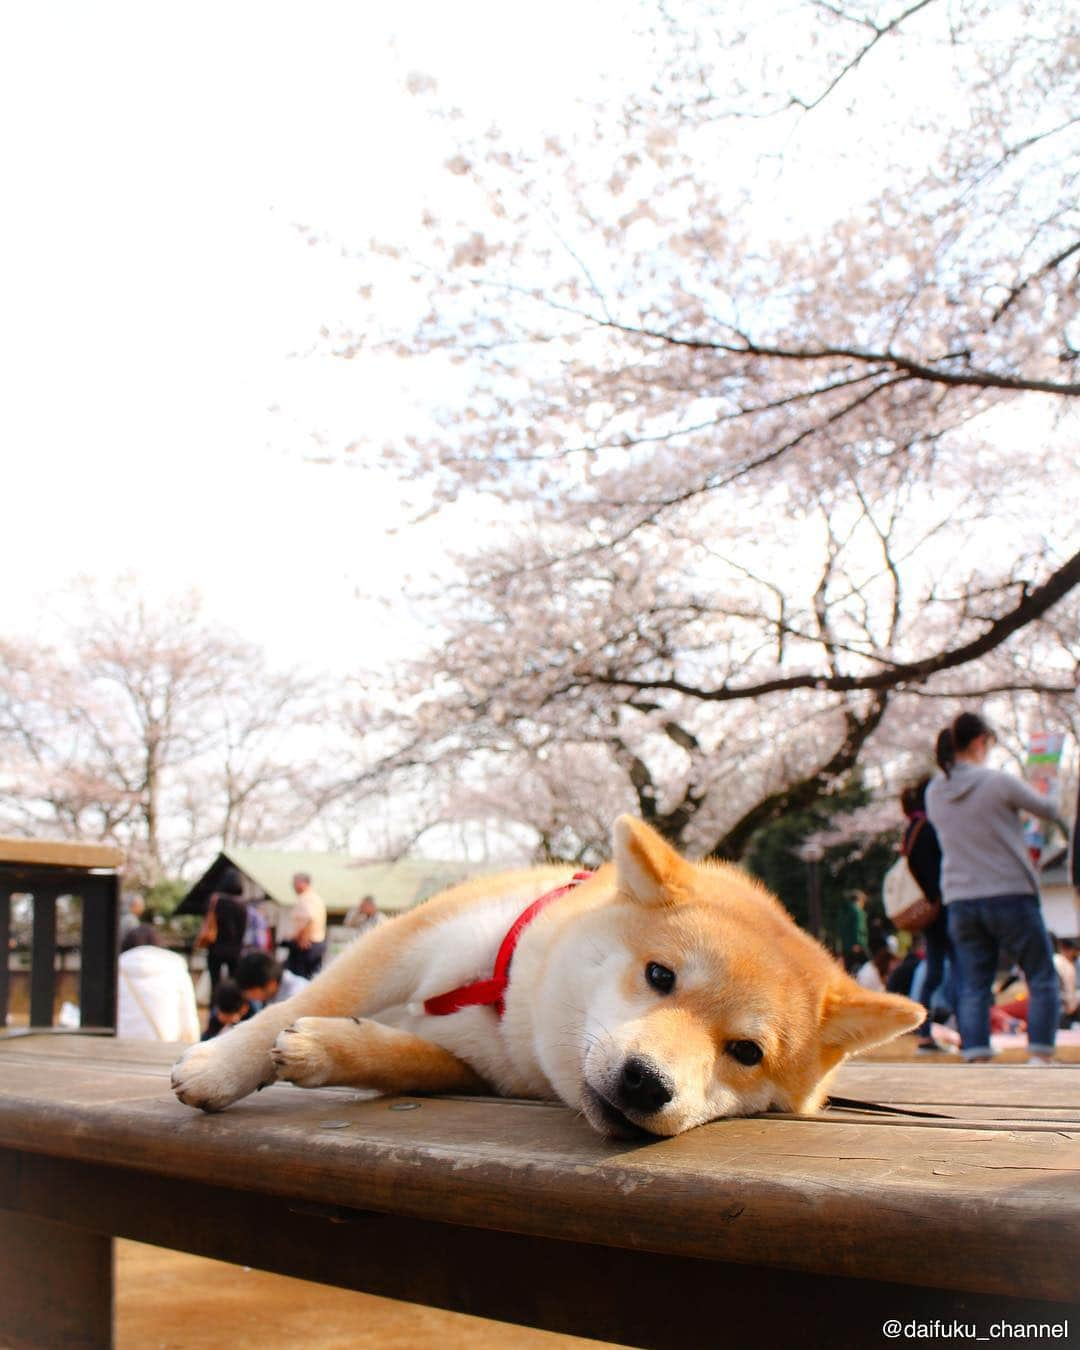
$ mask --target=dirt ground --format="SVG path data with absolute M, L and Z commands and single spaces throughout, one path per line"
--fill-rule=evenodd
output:
M 868 1052 L 863 1058 L 876 1062 L 894 1062 L 917 1061 L 920 1065 L 930 1063 L 943 1063 L 955 1065 L 959 1062 L 958 1054 L 944 1052 L 936 1056 L 917 1056 L 915 1049 L 915 1036 L 904 1036 L 900 1040 Z M 994 1064 L 1023 1064 L 1027 1058 L 1026 1048 L 1022 1045 L 1013 1045 L 997 1050 L 994 1056 Z M 1059 1042 L 1056 1048 L 1056 1058 L 1063 1063 L 1080 1063 L 1080 1044 L 1063 1044 Z M 1069 1035 L 1075 1037 L 1075 1028 Z
M 450 1350 L 467 1346 L 471 1350 L 599 1350 L 599 1342 L 541 1332 L 296 1280 L 126 1241 L 116 1243 L 116 1350 L 218 1350 L 222 1346 L 257 1346 L 259 1350 L 291 1350 L 300 1345 L 315 1350 Z
M 198 1350 L 228 1344 L 278 1350 L 303 1345 L 313 1350 L 455 1350 L 459 1346 L 477 1350 L 586 1350 L 600 1343 L 511 1326 L 305 1282 L 129 1242 L 117 1242 L 116 1344 L 119 1350 Z M 914 1060 L 914 1037 L 906 1037 L 867 1056 L 877 1061 Z M 1001 1051 L 997 1062 L 1020 1063 L 1027 1057 L 1021 1047 Z M 1059 1046 L 1059 1059 L 1080 1064 L 1080 1046 Z M 919 1063 L 957 1063 L 955 1055 L 943 1053 L 938 1059 L 920 1058 Z

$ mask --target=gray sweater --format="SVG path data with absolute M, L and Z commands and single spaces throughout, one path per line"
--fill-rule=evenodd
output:
M 944 902 L 1007 895 L 1038 895 L 1037 875 L 1026 846 L 1018 813 L 1019 809 L 1046 820 L 1056 820 L 1057 812 L 1051 801 L 1013 775 L 965 763 L 957 763 L 948 777 L 939 774 L 926 789 L 926 813 L 938 836 L 942 852 L 941 886 Z

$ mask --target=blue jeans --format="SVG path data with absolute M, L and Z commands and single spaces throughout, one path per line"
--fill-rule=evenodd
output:
M 948 907 L 944 907 L 936 920 L 923 931 L 926 953 L 926 969 L 921 992 L 921 1000 L 927 1011 L 927 1018 L 916 1032 L 921 1039 L 930 1039 L 932 1022 L 930 1015 L 933 996 L 943 981 L 946 959 L 954 958 L 947 928 Z
M 955 951 L 959 985 L 957 1017 L 965 1059 L 991 1055 L 989 1012 L 992 1000 L 992 985 L 1002 947 L 1016 960 L 1024 974 L 1029 990 L 1028 1045 L 1030 1053 L 1052 1054 L 1059 1020 L 1058 982 L 1038 896 L 1018 894 L 954 901 L 947 905 L 949 935 Z

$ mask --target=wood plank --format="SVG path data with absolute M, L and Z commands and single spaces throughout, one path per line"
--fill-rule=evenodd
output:
M 1080 1130 L 982 1130 L 763 1118 L 718 1122 L 674 1139 L 637 1143 L 604 1141 L 565 1108 L 494 1100 L 373 1098 L 341 1089 L 307 1092 L 279 1084 L 214 1117 L 189 1111 L 173 1099 L 164 1080 L 169 1047 L 153 1047 L 148 1068 L 109 1041 L 83 1040 L 78 1061 L 66 1051 L 49 1063 L 54 1043 L 40 1038 L 35 1049 L 0 1047 L 0 1145 L 91 1162 L 125 1161 L 132 1169 L 200 1182 L 228 1176 L 235 1187 L 320 1204 L 608 1246 L 854 1277 L 1065 1300 L 1073 1296 L 1080 1249 Z M 949 1261 L 928 1262 L 927 1251 L 949 1252 Z
M 176 1061 L 187 1047 L 182 1044 L 130 1038 L 118 1038 L 110 1032 L 95 1038 L 94 1064 L 105 1072 L 129 1062 L 137 1064 L 147 1070 L 167 1075 Z M 87 1054 L 85 1037 L 46 1028 L 18 1028 L 2 1042 L 4 1061 L 38 1058 L 43 1064 L 61 1063 L 68 1059 L 84 1060 Z
M 917 1105 L 921 1102 L 1014 1106 L 1053 1106 L 1080 1111 L 1080 1065 L 1064 1064 L 1045 1069 L 1019 1065 L 965 1065 L 957 1063 L 902 1062 L 886 1064 L 853 1060 L 842 1066 L 832 1082 L 836 1093 L 865 1099 Z M 186 1047 L 159 1042 L 110 1038 L 95 1045 L 95 1062 L 105 1065 L 132 1060 L 167 1072 Z M 4 1054 L 32 1055 L 40 1051 L 50 1058 L 83 1056 L 84 1048 L 78 1041 L 54 1041 L 35 1033 L 8 1045 Z M 564 1110 L 557 1102 L 531 1102 L 537 1109 Z
M 1024 1066 L 921 1066 L 903 1063 L 894 1065 L 847 1065 L 834 1080 L 834 1089 L 901 1110 L 908 1105 L 986 1124 L 1037 1121 L 1080 1122 L 1080 1072 L 1061 1077 L 1058 1070 L 1029 1070 Z M 185 1046 L 126 1039 L 105 1039 L 95 1051 L 95 1063 L 107 1064 L 110 1069 L 133 1065 L 166 1077 Z M 86 1054 L 80 1038 L 64 1035 L 55 1038 L 34 1029 L 14 1032 L 10 1041 L 4 1041 L 5 1054 L 26 1058 L 40 1056 L 44 1065 L 66 1059 L 82 1060 Z M 518 1100 L 520 1104 L 538 1110 L 564 1111 L 560 1103 Z M 836 1113 L 828 1112 L 804 1119 L 830 1123 L 838 1118 Z M 324 1094 L 343 1092 L 350 1100 L 358 1095 L 357 1089 L 321 1089 Z M 976 1097 L 974 1102 L 954 1100 L 959 1097 Z M 489 1101 L 459 1096 L 458 1100 Z M 870 1082 L 864 1072 L 873 1069 Z M 866 1115 L 870 1122 L 883 1118 Z M 856 1068 L 862 1071 L 856 1076 L 849 1071 Z M 846 1119 L 851 1114 L 845 1111 L 839 1118 Z
M 844 1065 L 833 1080 L 832 1089 L 836 1094 L 879 1102 L 903 1103 L 912 1106 L 981 1105 L 990 1107 L 1025 1106 L 1080 1108 L 1080 1065 L 1061 1063 L 1048 1068 L 1026 1065 L 932 1064 L 912 1063 L 880 1064 L 855 1061 Z
M 1018 1128 L 1031 1132 L 1060 1132 L 1063 1127 L 1080 1129 L 1080 1107 L 993 1107 L 947 1103 L 930 1103 L 925 1109 L 942 1112 L 944 1119 L 895 1118 L 889 1115 L 862 1113 L 845 1109 L 808 1116 L 770 1112 L 768 1119 L 799 1121 L 814 1125 L 858 1124 L 889 1126 L 902 1124 L 909 1128 L 980 1129 L 1007 1132 Z M 133 1040 L 105 1040 L 110 1075 L 157 1075 L 162 1085 L 150 1094 L 167 1093 L 167 1080 L 172 1065 L 186 1047 Z M 54 1040 L 38 1029 L 12 1032 L 10 1040 L 3 1040 L 6 1054 L 18 1055 L 20 1064 L 37 1063 L 45 1069 L 59 1061 L 83 1061 L 86 1054 L 78 1036 L 59 1032 Z M 327 1088 L 319 1090 L 319 1100 L 349 1102 L 379 1095 L 352 1088 Z M 565 1112 L 565 1108 L 557 1102 L 501 1098 L 527 1110 Z M 492 1098 L 457 1096 L 453 1100 L 492 1104 Z M 906 1107 L 902 1101 L 882 1102 L 900 1114 Z M 143 1086 L 133 1088 L 134 1095 L 145 1095 Z M 96 1078 L 97 1068 L 87 1071 Z
M 124 862 L 124 851 L 111 846 L 76 842 L 4 837 L 0 837 L 0 864 L 17 864 L 84 869 L 117 869 Z
M 833 1126 L 838 1123 L 856 1123 L 886 1127 L 900 1125 L 910 1128 L 949 1130 L 980 1129 L 1006 1133 L 1018 1129 L 1030 1132 L 1066 1132 L 1080 1133 L 1080 1121 L 1076 1112 L 1049 1109 L 1026 1112 L 1019 1108 L 1008 1108 L 1004 1114 L 992 1114 L 985 1107 L 945 1106 L 940 1118 L 920 1119 L 909 1116 L 903 1106 L 896 1106 L 895 1114 L 860 1112 L 854 1110 L 832 1111 L 811 1116 L 779 1113 L 770 1118 L 801 1121 L 810 1124 Z
M 140 1101 L 173 1111 L 174 1105 L 167 1081 L 171 1060 L 182 1047 L 162 1047 L 149 1042 L 99 1041 L 90 1049 L 79 1038 L 68 1037 L 59 1042 L 39 1036 L 5 1044 L 0 1064 L 6 1064 L 4 1087 L 27 1102 L 49 1103 L 72 1097 L 87 1105 Z M 945 1121 L 882 1117 L 843 1112 L 804 1117 L 773 1114 L 736 1121 L 719 1122 L 705 1129 L 715 1137 L 710 1147 L 713 1158 L 758 1149 L 768 1139 L 774 1151 L 791 1152 L 783 1126 L 799 1126 L 797 1151 L 828 1154 L 838 1147 L 849 1153 L 857 1129 L 866 1158 L 879 1154 L 883 1144 L 867 1131 L 876 1126 L 905 1131 L 1004 1125 L 1006 1131 L 1026 1136 L 1045 1126 L 1056 1138 L 1080 1137 L 1080 1120 L 1075 1113 L 1063 1113 L 1059 1122 L 1015 1117 L 1002 1121 L 985 1121 L 983 1116 Z M 282 1143 L 320 1123 L 321 1116 L 360 1104 L 371 1105 L 379 1115 L 364 1121 L 381 1120 L 390 1099 L 348 1088 L 331 1088 L 312 1093 L 279 1083 L 260 1096 L 250 1098 L 215 1118 L 181 1110 L 180 1121 L 227 1121 L 274 1096 L 275 1110 L 261 1122 L 281 1133 Z M 556 1103 L 484 1098 L 415 1098 L 402 1099 L 411 1110 L 437 1113 L 441 1119 L 471 1120 L 471 1107 L 497 1131 L 514 1119 L 526 1133 L 546 1135 L 572 1118 Z M 1029 1151 L 1026 1155 L 1034 1166 L 1048 1166 L 1045 1156 Z M 689 1149 L 690 1145 L 674 1139 L 646 1145 L 655 1149 L 660 1143 Z M 996 1141 L 1008 1159 L 1011 1140 Z M 520 1123 L 530 1115 L 550 1118 L 525 1125 Z M 581 1138 L 594 1140 L 592 1132 L 581 1126 Z M 695 1131 L 680 1140 L 695 1140 L 702 1132 Z M 718 1151 L 719 1139 L 730 1141 L 730 1146 Z M 58 1075 L 58 1063 L 67 1062 Z M 977 1112 L 978 1108 L 954 1108 Z
M 1064 1315 L 1060 1304 L 780 1271 L 770 1268 L 699 1261 L 666 1255 L 426 1222 L 332 1206 L 319 1206 L 221 1186 L 129 1173 L 122 1169 L 21 1155 L 11 1158 L 0 1149 L 0 1200 L 42 1210 L 53 1220 L 318 1281 L 556 1331 L 595 1336 L 653 1350 L 679 1350 L 718 1343 L 753 1346 L 797 1344 L 803 1350 L 878 1344 L 883 1315 L 906 1320 L 1056 1322 Z M 314 1289 L 307 1294 L 315 1317 L 320 1293 Z M 18 1170 L 17 1188 L 10 1185 L 14 1165 Z

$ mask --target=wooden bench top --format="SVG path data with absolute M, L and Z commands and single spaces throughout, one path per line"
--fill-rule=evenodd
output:
M 94 869 L 114 870 L 124 862 L 123 850 L 107 845 L 23 838 L 0 837 L 0 864 L 15 864 L 52 867 L 81 870 Z
M 607 1142 L 557 1104 L 477 1098 L 382 1098 L 350 1089 L 301 1090 L 281 1083 L 211 1117 L 185 1108 L 172 1097 L 167 1078 L 177 1047 L 104 1038 L 33 1035 L 0 1041 L 0 1148 L 67 1159 L 287 1197 L 324 1212 L 367 1211 L 532 1236 L 868 1280 L 1064 1301 L 1075 1300 L 1080 1258 L 1080 1068 L 856 1063 L 844 1067 L 833 1088 L 839 1095 L 948 1115 L 946 1120 L 835 1112 L 812 1118 L 772 1116 L 714 1123 L 668 1141 Z

